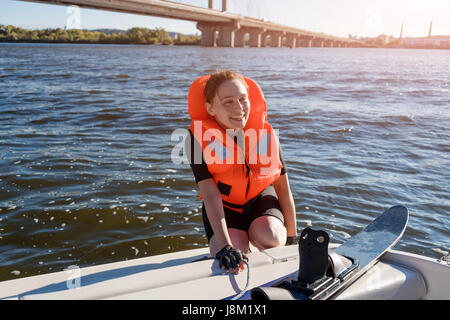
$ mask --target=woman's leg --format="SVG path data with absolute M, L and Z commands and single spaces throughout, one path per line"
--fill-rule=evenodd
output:
M 243 253 L 247 253 L 249 249 L 249 240 L 248 236 L 246 232 L 242 230 L 233 228 L 228 228 L 228 232 L 232 243 L 233 248 L 241 250 Z M 222 247 L 219 248 L 217 245 L 216 240 L 214 235 L 213 234 L 210 240 L 209 245 L 211 256 L 215 257 L 216 253 L 222 249 Z
M 268 215 L 264 215 L 257 218 L 252 222 L 249 228 L 248 237 L 250 242 L 256 247 L 260 250 L 266 249 L 274 247 L 282 246 L 286 243 L 287 232 L 285 227 L 281 220 L 273 216 Z
M 276 193 L 274 187 L 271 185 L 260 193 L 249 209 L 250 219 L 251 222 L 248 228 L 248 236 L 251 243 L 260 250 L 284 245 L 286 241 L 287 230 L 284 225 L 284 217 L 278 202 L 278 198 Z

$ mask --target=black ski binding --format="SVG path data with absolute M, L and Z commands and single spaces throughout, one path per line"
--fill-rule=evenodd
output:
M 359 265 L 358 260 L 350 257 L 344 257 L 334 253 L 328 253 L 329 235 L 324 231 L 305 228 L 300 236 L 299 243 L 299 252 L 300 262 L 297 280 L 284 281 L 275 286 L 278 288 L 288 290 L 294 299 L 307 300 L 326 299 L 330 293 L 334 291 L 347 276 L 357 270 Z M 251 291 L 252 299 L 259 300 L 268 298 L 264 288 L 256 288 Z
M 329 237 L 324 231 L 317 231 L 307 228 L 302 232 L 299 243 L 300 265 L 299 272 L 292 273 L 284 277 L 251 290 L 251 299 L 256 300 L 302 300 L 331 299 L 348 287 L 368 270 L 389 250 L 398 242 L 406 229 L 409 217 L 408 209 L 401 205 L 395 205 L 379 215 L 361 231 L 329 253 L 328 248 Z

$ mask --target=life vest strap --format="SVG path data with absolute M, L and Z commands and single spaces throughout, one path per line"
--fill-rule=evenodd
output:
M 240 205 L 231 203 L 226 201 L 222 199 L 223 204 L 233 209 L 244 209 L 247 204 L 247 203 Z
M 239 205 L 240 204 L 234 204 L 226 201 L 222 199 L 223 204 L 228 207 L 232 209 L 244 210 L 242 209 L 244 209 L 253 203 L 256 199 L 256 197 L 252 199 L 251 199 L 247 202 L 243 204 Z

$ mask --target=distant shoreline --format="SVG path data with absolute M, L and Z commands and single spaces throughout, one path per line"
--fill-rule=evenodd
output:
M 118 45 L 124 45 L 157 46 L 200 46 L 200 43 L 176 43 L 168 44 L 156 43 L 152 44 L 132 43 L 115 43 L 93 42 L 59 42 L 37 41 L 0 41 L 0 45 L 4 43 L 5 44 L 21 44 L 19 43 L 28 44 L 82 44 L 103 45 L 107 44 Z M 408 50 L 412 49 L 419 50 L 450 50 L 446 48 L 430 47 L 410 47 L 378 46 L 362 46 L 360 47 L 355 47 L 358 49 L 403 49 Z M 311 49 L 306 47 L 296 47 L 297 49 L 300 48 Z M 322 49 L 333 49 L 329 47 L 325 47 Z M 312 49 L 317 48 L 321 48 L 319 47 L 311 47 Z M 334 49 L 341 49 L 342 48 L 334 47 Z M 248 46 L 243 47 L 244 48 L 252 48 Z M 257 47 L 252 49 L 258 49 Z
M 161 28 L 154 29 L 140 28 L 132 28 L 126 31 L 102 29 L 98 30 L 71 29 L 67 30 L 59 28 L 53 29 L 33 30 L 29 30 L 9 25 L 8 26 L 0 25 L 0 43 L 4 42 L 13 43 L 70 43 L 93 44 L 126 44 L 149 45 L 159 44 L 162 45 L 200 45 L 200 37 L 196 35 L 185 35 L 172 33 L 176 37 L 172 37 L 169 32 Z
M 157 43 L 150 44 L 134 43 L 116 43 L 94 42 L 62 42 L 50 41 L 52 42 L 44 41 L 0 41 L 0 44 L 21 44 L 19 43 L 28 44 L 90 44 L 103 45 L 107 44 L 120 45 L 130 45 L 151 46 L 188 46 L 192 45 L 195 46 L 199 46 L 199 44 L 181 43 L 173 43 L 169 44 Z
M 10 25 L 6 26 L 0 24 L 0 43 L 45 43 L 100 44 L 163 45 L 193 45 L 197 46 L 201 45 L 201 37 L 198 35 L 184 35 L 179 33 L 169 32 L 162 28 L 151 29 L 134 27 L 126 31 L 115 29 L 99 29 L 95 30 L 75 29 L 64 29 L 58 28 L 54 29 L 30 30 Z M 391 39 L 385 35 L 381 35 L 375 38 L 367 38 L 362 40 L 360 48 L 381 48 L 404 49 L 421 49 L 446 50 L 450 49 L 450 36 L 445 36 L 422 38 Z

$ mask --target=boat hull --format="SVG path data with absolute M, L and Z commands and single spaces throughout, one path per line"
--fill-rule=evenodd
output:
M 286 246 L 248 254 L 250 268 L 237 275 L 226 274 L 219 267 L 217 261 L 210 257 L 208 248 L 204 248 L 178 252 L 83 268 L 72 267 L 65 271 L 0 282 L 0 299 L 48 299 L 52 300 L 75 299 L 124 299 L 183 300 L 215 300 L 232 298 L 244 288 L 247 282 L 247 272 L 251 272 L 249 289 L 280 279 L 298 270 L 299 263 L 297 246 Z M 391 249 L 367 272 L 344 291 L 335 296 L 334 299 L 450 299 L 450 267 L 447 263 L 421 256 Z M 330 244 L 330 250 L 336 248 L 338 244 Z M 249 298 L 248 292 L 243 298 Z

